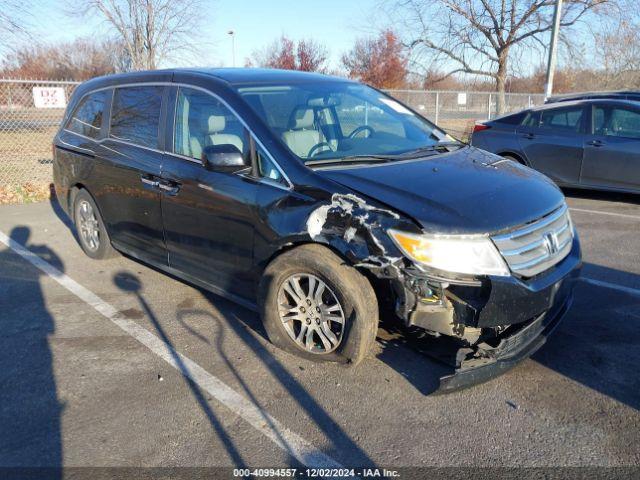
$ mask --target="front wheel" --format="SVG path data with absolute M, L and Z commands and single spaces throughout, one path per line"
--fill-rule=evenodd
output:
M 369 353 L 375 339 L 378 323 L 378 305 L 374 290 L 367 279 L 326 247 L 311 244 L 298 247 L 277 257 L 266 269 L 259 288 L 259 301 L 264 325 L 271 342 L 285 350 L 311 360 L 357 364 Z

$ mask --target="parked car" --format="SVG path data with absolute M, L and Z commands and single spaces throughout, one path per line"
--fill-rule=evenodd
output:
M 474 146 L 516 161 L 542 172 L 562 186 L 632 192 L 640 192 L 640 102 L 605 99 L 554 103 L 527 110 L 476 125 L 470 141 Z
M 353 81 L 310 73 L 254 69 L 204 69 L 145 72 L 109 76 L 87 81 L 76 88 L 55 141 L 54 179 L 59 202 L 73 219 L 81 247 L 90 258 L 108 258 L 115 250 L 259 311 L 268 336 L 277 346 L 310 359 L 357 364 L 370 350 L 377 334 L 379 311 L 388 308 L 399 323 L 451 347 L 455 374 L 442 379 L 442 389 L 452 389 L 489 378 L 539 348 L 571 304 L 573 285 L 581 266 L 579 243 L 562 192 L 547 178 L 533 170 L 460 143 L 401 103 L 379 91 Z
M 626 90 L 622 90 L 618 91 L 611 91 L 589 92 L 574 93 L 559 95 L 555 95 L 550 97 L 545 100 L 545 103 L 552 103 L 590 99 L 612 99 L 625 100 L 640 101 L 640 91 Z

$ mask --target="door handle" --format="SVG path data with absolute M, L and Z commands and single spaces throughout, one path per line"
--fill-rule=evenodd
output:
M 181 186 L 180 183 L 174 181 L 161 178 L 150 175 L 141 175 L 141 182 L 146 186 L 153 189 L 158 190 L 169 195 L 176 195 L 179 191 Z
M 162 192 L 172 196 L 177 194 L 179 192 L 181 185 L 177 182 L 172 181 L 164 179 L 160 179 L 158 183 L 158 187 Z
M 596 147 L 600 147 L 605 145 L 605 143 L 603 141 L 599 140 L 593 140 L 586 143 L 588 144 L 588 145 Z
M 524 135 L 523 133 L 523 138 L 528 139 L 530 140 L 535 138 L 535 135 L 532 133 L 525 133 Z
M 155 189 L 159 187 L 159 182 L 152 176 L 142 175 L 141 178 L 141 182 L 145 185 L 151 188 Z

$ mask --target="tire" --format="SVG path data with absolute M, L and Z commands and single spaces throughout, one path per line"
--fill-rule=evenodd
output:
M 99 260 L 111 258 L 118 254 L 112 246 L 101 215 L 92 197 L 87 190 L 80 189 L 75 196 L 73 206 L 73 219 L 76 231 L 76 235 L 79 243 L 86 255 L 93 259 Z M 87 229 L 90 224 L 90 230 L 95 230 L 96 234 L 92 235 L 87 233 Z
M 315 361 L 329 361 L 356 366 L 370 352 L 376 336 L 378 324 L 378 302 L 374 291 L 368 279 L 327 248 L 321 245 L 307 244 L 284 253 L 268 264 L 260 283 L 258 299 L 263 323 L 269 338 L 273 344 L 293 354 Z M 318 280 L 326 285 L 321 296 L 309 296 L 297 304 L 285 287 L 292 287 L 288 280 L 300 278 L 298 285 L 308 292 L 312 281 L 318 286 L 316 292 L 321 290 Z M 305 331 L 313 329 L 312 342 L 316 351 L 310 351 L 305 336 L 304 345 L 297 343 L 290 332 L 298 335 L 308 320 L 312 322 Z M 281 306 L 284 300 L 298 306 L 296 312 L 286 315 L 296 315 L 296 319 L 285 322 L 281 319 Z M 319 313 L 300 313 L 299 306 L 311 301 L 316 305 L 308 309 Z M 328 320 L 339 315 L 343 313 L 343 323 Z M 337 342 L 332 341 L 326 329 L 332 329 Z M 320 332 L 334 350 L 329 350 L 325 341 L 320 338 Z M 340 307 L 339 312 L 334 303 L 334 299 Z M 311 318 L 305 319 L 308 314 Z

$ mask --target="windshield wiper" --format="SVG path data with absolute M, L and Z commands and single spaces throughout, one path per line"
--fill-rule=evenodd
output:
M 448 147 L 462 147 L 466 144 L 457 141 L 451 142 L 439 142 L 433 145 L 425 146 L 405 152 L 397 154 L 365 154 L 351 155 L 343 157 L 313 160 L 305 162 L 306 165 L 317 165 L 336 164 L 364 162 L 371 163 L 385 162 L 417 158 L 422 154 L 429 152 L 436 154 L 442 151 L 449 151 Z
M 375 163 L 380 162 L 387 162 L 393 160 L 395 160 L 399 157 L 395 155 L 351 155 L 343 157 L 314 160 L 308 161 L 304 163 L 307 165 L 336 164 L 348 163 L 367 162 Z
M 463 142 L 458 140 L 455 140 L 451 141 L 441 141 L 436 144 L 436 146 L 445 146 L 443 147 L 457 146 L 462 147 L 466 145 L 467 144 Z
M 419 156 L 420 154 L 429 152 L 442 153 L 450 151 L 448 147 L 458 147 L 462 148 L 465 144 L 463 142 L 456 141 L 452 142 L 439 142 L 433 145 L 425 146 L 406 152 L 398 157 L 405 158 L 413 158 Z

